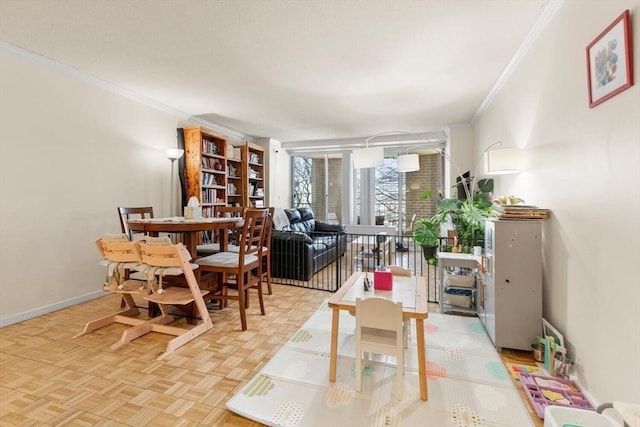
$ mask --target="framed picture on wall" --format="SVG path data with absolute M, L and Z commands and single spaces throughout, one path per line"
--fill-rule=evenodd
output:
M 632 54 L 629 11 L 626 10 L 617 18 L 586 47 L 589 102 L 589 107 L 592 108 L 623 91 L 633 85 Z

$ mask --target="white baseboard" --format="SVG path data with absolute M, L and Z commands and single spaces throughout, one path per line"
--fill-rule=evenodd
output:
M 104 291 L 98 291 L 76 297 L 38 308 L 6 317 L 0 318 L 0 327 L 4 327 L 16 323 L 65 308 L 100 297 L 105 295 Z

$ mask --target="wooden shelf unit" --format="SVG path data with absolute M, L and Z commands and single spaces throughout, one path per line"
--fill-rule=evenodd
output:
M 265 207 L 265 183 L 264 150 L 261 146 L 247 142 L 242 148 L 243 174 L 243 191 L 245 195 L 243 199 L 243 206 L 250 207 Z
M 185 182 L 187 199 L 194 196 L 199 200 L 202 207 L 202 216 L 207 217 L 213 216 L 217 206 L 233 206 L 256 207 L 265 206 L 265 156 L 264 149 L 259 145 L 247 142 L 239 146 L 228 145 L 226 136 L 202 127 L 183 127 L 185 154 Z
M 227 178 L 226 174 L 227 166 L 227 140 L 225 136 L 201 127 L 188 127 L 183 129 L 185 152 L 185 179 L 187 198 L 196 196 L 202 207 L 202 216 L 207 217 L 213 216 L 215 206 L 225 206 L 227 202 Z

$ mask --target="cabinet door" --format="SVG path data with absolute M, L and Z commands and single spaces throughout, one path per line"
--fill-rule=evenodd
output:
M 495 295 L 495 346 L 526 350 L 530 348 L 530 344 L 541 328 L 542 306 L 541 229 L 539 221 L 494 221 L 493 226 L 493 280 Z

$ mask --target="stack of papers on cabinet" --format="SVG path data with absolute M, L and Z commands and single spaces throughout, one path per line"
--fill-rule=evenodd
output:
M 496 208 L 495 215 L 498 219 L 513 220 L 533 220 L 546 219 L 550 213 L 549 209 L 543 209 L 536 206 L 528 205 L 498 205 Z

